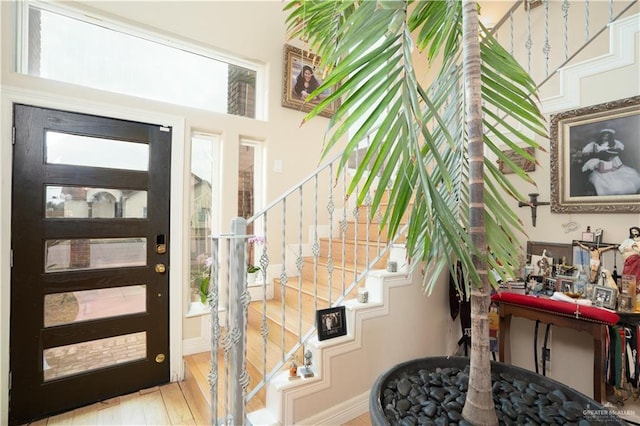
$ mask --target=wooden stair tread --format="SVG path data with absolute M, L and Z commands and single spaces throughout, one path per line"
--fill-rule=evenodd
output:
M 341 260 L 339 263 L 334 261 L 333 264 L 334 270 L 338 269 L 342 270 L 343 269 L 347 272 L 354 272 L 354 266 L 352 262 L 345 262 L 345 265 L 343 267 Z M 328 273 L 327 269 L 328 263 L 326 258 L 319 256 L 318 259 L 319 272 L 323 272 Z M 304 270 L 304 265 L 314 265 L 314 257 L 309 256 L 303 258 L 303 272 Z M 362 268 L 358 268 L 359 270 Z
M 282 303 L 280 300 L 267 300 L 265 313 L 266 317 L 282 326 Z M 299 311 L 297 308 L 286 305 L 285 328 L 293 333 L 297 333 L 299 326 Z M 315 324 L 315 311 L 311 314 L 303 309 L 302 318 L 303 333 Z M 264 310 L 262 301 L 250 303 L 249 313 L 252 312 L 257 315 L 262 315 Z M 308 308 L 313 309 L 313 307 Z
M 263 350 L 264 340 L 260 332 L 254 329 L 248 328 L 247 365 L 252 367 L 257 372 L 259 372 L 261 377 L 266 365 L 266 372 L 269 373 L 282 359 L 289 349 L 286 350 L 284 355 L 281 346 L 281 342 L 276 343 L 267 338 L 266 343 L 266 359 Z M 252 345 L 251 342 L 261 342 L 261 345 Z
M 299 287 L 299 283 L 296 278 L 296 280 L 293 284 L 290 280 L 285 286 L 287 291 L 294 291 L 296 294 L 299 290 L 304 294 L 313 297 L 317 297 L 321 301 L 328 301 L 327 295 L 328 295 L 329 286 L 324 284 L 319 283 L 314 287 L 314 283 L 308 280 L 302 280 L 302 287 Z M 281 287 L 280 279 L 274 279 L 274 285 Z M 339 288 L 334 284 L 332 291 L 335 295 L 336 289 L 341 289 L 341 283 Z
M 353 222 L 355 218 L 360 223 L 367 223 L 367 211 L 366 207 L 363 208 L 359 209 L 358 213 L 354 218 L 354 214 L 347 214 L 347 218 L 348 222 Z M 379 205 L 379 210 L 383 212 L 388 208 L 389 204 L 387 195 L 384 195 Z M 412 203 L 411 202 L 402 218 L 401 223 L 406 223 L 411 211 L 411 207 Z M 373 216 L 369 218 L 370 223 L 379 224 L 381 216 L 376 212 Z
M 208 376 L 211 369 L 211 355 L 209 351 L 190 355 L 184 357 L 186 374 L 186 379 L 189 383 L 191 394 L 200 396 L 207 409 L 211 406 L 211 391 Z M 224 368 L 224 353 L 219 350 L 218 361 L 218 377 L 217 392 L 219 396 L 218 413 L 223 412 L 224 408 L 222 404 L 226 390 L 226 380 Z M 248 403 L 247 408 L 251 412 L 265 407 L 266 396 L 266 389 L 262 388 Z M 252 389 L 262 376 L 261 372 L 249 363 L 246 366 L 250 378 L 249 385 L 249 390 Z M 200 417 L 208 419 L 208 412 L 206 413 L 201 413 Z

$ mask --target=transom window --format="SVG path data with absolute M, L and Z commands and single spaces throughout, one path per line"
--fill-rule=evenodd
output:
M 21 22 L 21 40 L 18 50 L 20 59 L 18 72 L 40 77 L 189 107 L 259 119 L 264 119 L 257 94 L 264 74 L 260 65 L 222 55 L 181 42 L 172 40 L 105 20 L 92 22 L 92 18 L 65 8 L 45 3 L 25 2 Z

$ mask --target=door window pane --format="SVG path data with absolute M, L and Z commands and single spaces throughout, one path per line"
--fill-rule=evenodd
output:
M 130 190 L 124 189 L 103 188 L 46 186 L 46 195 L 45 218 L 68 218 L 72 219 L 85 218 L 146 218 L 147 198 L 147 191 Z
M 45 349 L 43 353 L 44 382 L 81 373 L 146 358 L 146 331 L 131 334 L 118 336 L 63 346 Z
M 47 131 L 45 139 L 46 159 L 47 164 L 61 164 L 94 167 L 110 168 L 140 171 L 147 171 L 149 160 L 149 146 L 146 144 L 99 138 L 89 136 L 75 135 L 51 131 Z
M 103 318 L 146 312 L 146 285 L 120 287 L 50 294 L 44 296 L 44 326 L 48 327 Z
M 45 241 L 45 273 L 69 271 L 140 266 L 146 266 L 146 238 L 118 238 L 51 240 Z

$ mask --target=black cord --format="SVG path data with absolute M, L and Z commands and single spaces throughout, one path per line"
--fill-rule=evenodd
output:
M 619 274 L 618 276 L 617 265 L 617 253 L 618 249 L 614 249 L 613 258 L 614 258 L 614 262 L 612 274 L 612 277 L 617 286 L 619 285 L 618 282 Z M 620 290 L 620 288 L 617 289 Z
M 540 321 L 541 320 L 536 320 L 535 324 L 534 339 L 534 358 L 535 370 L 536 374 L 539 374 L 538 364 L 537 347 L 537 343 L 538 329 Z
M 545 332 L 542 361 L 542 375 L 546 377 L 546 368 L 547 354 L 548 348 L 547 348 L 549 332 L 550 330 L 551 324 L 547 324 Z

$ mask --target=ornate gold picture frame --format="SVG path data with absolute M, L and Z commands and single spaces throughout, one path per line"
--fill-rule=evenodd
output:
M 293 46 L 285 45 L 284 50 L 282 106 L 298 110 L 304 112 L 309 112 L 315 107 L 318 102 L 331 94 L 334 90 L 328 90 L 309 100 L 308 95 L 322 83 L 322 70 L 318 68 L 320 57 L 308 51 L 304 51 Z M 326 117 L 332 117 L 337 107 L 337 102 L 334 102 L 322 111 L 319 115 Z
M 640 212 L 640 96 L 633 97 L 555 114 L 551 116 L 550 140 L 551 192 L 551 211 L 559 213 L 629 213 Z

